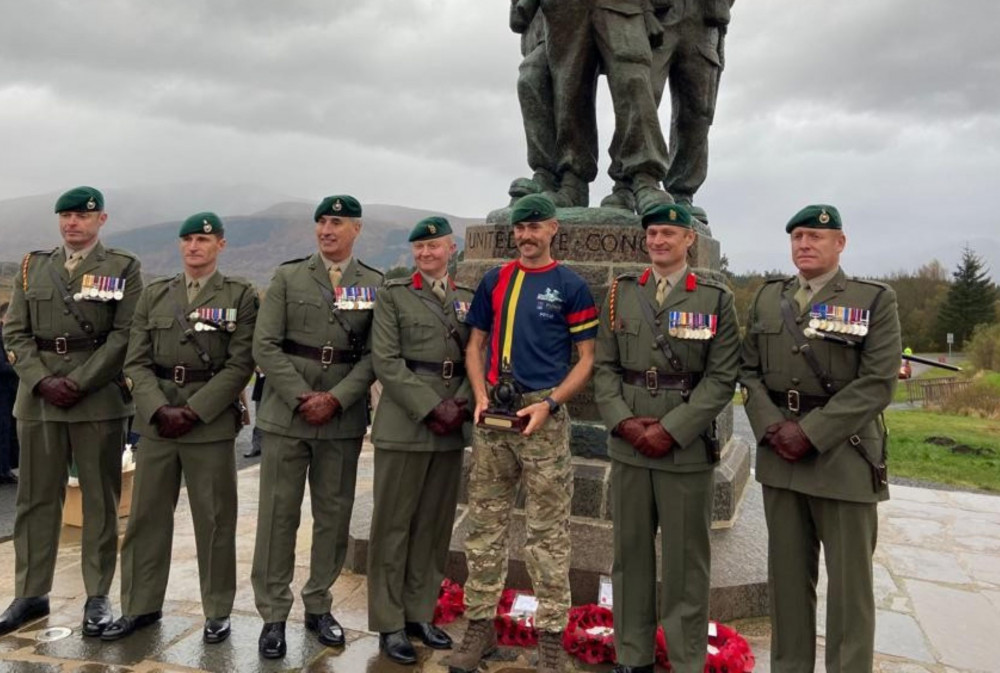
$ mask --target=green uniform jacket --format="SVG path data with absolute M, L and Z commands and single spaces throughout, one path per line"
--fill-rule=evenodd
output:
M 714 467 L 703 440 L 713 421 L 733 396 L 739 357 L 739 332 L 731 293 L 724 285 L 699 277 L 694 291 L 687 291 L 683 280 L 671 290 L 662 307 L 655 309 L 655 282 L 645 282 L 652 276 L 648 269 L 641 277 L 631 273 L 619 276 L 603 307 L 596 347 L 594 386 L 596 404 L 609 431 L 613 430 L 621 421 L 633 416 L 656 416 L 678 445 L 666 456 L 657 460 L 644 456 L 625 440 L 609 434 L 609 455 L 614 459 L 635 466 L 672 471 L 697 471 Z M 643 372 L 653 367 L 663 374 L 675 373 L 664 354 L 654 343 L 655 336 L 640 307 L 640 292 L 648 297 L 661 328 L 666 334 L 669 311 L 682 311 L 717 316 L 717 330 L 713 338 L 702 340 L 667 337 L 671 350 L 682 362 L 682 371 L 699 373 L 702 377 L 685 402 L 680 391 L 660 390 L 654 397 L 647 388 L 624 383 L 621 377 L 622 368 Z
M 320 289 L 320 284 L 332 292 L 328 275 L 320 254 L 316 253 L 310 257 L 285 263 L 277 268 L 261 306 L 254 335 L 253 354 L 255 362 L 267 376 L 256 424 L 263 430 L 291 437 L 329 439 L 362 437 L 367 429 L 367 395 L 374 378 L 371 360 L 371 334 L 372 310 L 343 310 L 338 312 L 365 345 L 360 361 L 354 364 L 340 363 L 323 366 L 319 360 L 283 353 L 282 342 L 286 339 L 311 347 L 331 346 L 337 350 L 350 350 L 349 335 L 334 316 Z M 343 410 L 322 426 L 312 426 L 294 412 L 299 404 L 298 395 L 315 390 L 330 392 L 340 403 Z M 341 286 L 377 287 L 382 284 L 382 273 L 353 258 L 342 276 Z
M 20 275 L 17 279 L 4 331 L 6 347 L 14 356 L 14 365 L 20 380 L 14 413 L 19 420 L 70 422 L 92 421 L 125 418 L 133 414 L 131 399 L 124 387 L 122 372 L 132 315 L 142 287 L 139 259 L 127 251 L 106 248 L 99 242 L 71 276 L 64 268 L 66 260 L 64 248 L 29 253 L 23 261 Z M 94 335 L 106 335 L 105 343 L 92 351 L 76 351 L 62 355 L 38 349 L 35 339 L 82 338 L 88 336 L 61 299 L 66 288 L 57 288 L 48 269 L 55 269 L 61 283 L 68 283 L 72 294 L 80 292 L 83 275 L 94 275 L 126 279 L 122 300 L 73 302 L 83 316 L 94 325 Z M 50 375 L 69 377 L 86 394 L 75 406 L 65 409 L 49 404 L 33 392 L 39 381 Z
M 131 383 L 136 406 L 135 431 L 144 436 L 159 437 L 153 418 L 156 410 L 165 405 L 176 406 L 189 405 L 201 419 L 189 433 L 172 441 L 179 443 L 202 443 L 233 439 L 243 422 L 238 397 L 253 372 L 252 342 L 258 302 L 257 295 L 250 282 L 216 273 L 198 295 L 194 304 L 188 305 L 185 274 L 154 280 L 144 289 L 135 312 L 124 371 Z M 179 324 L 176 313 L 178 306 L 186 317 L 196 308 L 236 309 L 235 330 L 197 331 L 193 333 L 211 360 L 211 368 L 218 372 L 208 381 L 189 382 L 181 386 L 170 379 L 156 377 L 153 365 L 170 369 L 181 364 L 192 371 L 208 369 L 200 359 L 191 337 L 185 334 L 198 321 L 189 319 L 186 325 Z
M 406 365 L 405 359 L 439 364 L 448 359 L 460 365 L 464 360 L 464 352 L 449 335 L 444 325 L 420 297 L 441 305 L 445 315 L 456 328 L 463 346 L 468 340 L 469 328 L 456 313 L 455 302 L 465 302 L 466 310 L 474 294 L 472 289 L 454 284 L 448 290 L 444 305 L 423 283 L 421 275 L 389 281 L 381 292 L 374 313 L 372 347 L 374 372 L 384 386 L 372 430 L 372 441 L 377 448 L 418 451 L 442 451 L 463 449 L 465 444 L 461 431 L 438 437 L 422 422 L 428 413 L 446 398 L 465 398 L 473 408 L 470 384 L 464 375 L 445 380 L 438 374 L 411 371 Z
M 872 461 L 881 461 L 885 448 L 884 426 L 879 415 L 891 401 L 901 355 L 900 330 L 895 293 L 885 284 L 846 277 L 841 269 L 811 300 L 812 305 L 830 305 L 872 311 L 866 337 L 848 337 L 859 342 L 858 349 L 813 338 L 808 342 L 823 368 L 832 378 L 837 391 L 826 405 L 798 417 L 772 402 L 768 390 L 784 393 L 791 389 L 810 396 L 826 394 L 783 323 L 779 303 L 783 296 L 796 306 L 794 296 L 799 286 L 795 277 L 773 280 L 764 285 L 754 299 L 749 312 L 746 337 L 743 344 L 740 380 L 746 391 L 746 410 L 758 443 L 769 425 L 794 417 L 817 450 L 793 464 L 781 458 L 768 446 L 758 447 L 755 478 L 763 484 L 815 496 L 869 503 L 888 498 L 888 488 L 874 489 L 870 466 L 848 441 L 855 433 Z M 800 328 L 808 327 L 809 306 L 796 319 Z

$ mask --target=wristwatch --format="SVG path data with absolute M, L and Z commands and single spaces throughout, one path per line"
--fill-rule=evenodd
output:
M 560 405 L 550 396 L 547 396 L 542 400 L 548 404 L 550 414 L 555 414 L 560 409 Z

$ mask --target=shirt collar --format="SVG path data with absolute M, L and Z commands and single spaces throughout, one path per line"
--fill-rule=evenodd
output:
M 188 274 L 186 271 L 184 272 L 185 280 L 185 288 L 189 287 L 193 281 L 198 281 L 200 288 L 204 288 L 214 281 L 215 277 L 219 273 L 217 269 L 207 276 L 196 279 Z
M 683 268 L 673 273 L 666 276 L 661 276 L 655 268 L 656 267 L 650 267 L 656 284 L 658 286 L 660 279 L 665 278 L 667 281 L 668 289 L 673 289 L 688 272 L 688 268 L 686 264 Z
M 84 249 L 75 251 L 64 245 L 64 251 L 67 261 L 74 254 L 78 255 L 81 261 L 85 260 L 87 257 L 94 249 L 97 245 L 99 241 L 95 238 L 93 242 Z
M 341 261 L 337 262 L 330 260 L 321 254 L 321 258 L 328 273 L 332 267 L 336 266 L 340 268 L 342 274 L 346 273 L 346 271 L 352 260 L 352 256 L 350 256 Z
M 821 275 L 809 280 L 805 279 L 801 274 L 801 273 L 797 275 L 800 288 L 804 286 L 808 283 L 811 293 L 814 295 L 820 292 L 823 287 L 837 274 L 838 268 L 834 268 L 834 269 Z

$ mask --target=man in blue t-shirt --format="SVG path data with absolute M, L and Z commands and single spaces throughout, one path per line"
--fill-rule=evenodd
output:
M 480 283 L 466 319 L 472 328 L 466 354 L 466 370 L 475 396 L 473 458 L 468 490 L 470 528 L 465 542 L 469 574 L 465 589 L 469 628 L 457 651 L 445 660 L 453 673 L 476 671 L 483 656 L 497 647 L 493 619 L 506 578 L 509 522 L 517 485 L 522 481 L 526 494 L 527 538 L 523 555 L 539 605 L 533 622 L 539 633 L 539 671 L 550 673 L 563 670 L 565 662 L 561 639 L 570 603 L 569 572 L 570 550 L 569 519 L 574 477 L 569 446 L 570 420 L 562 405 L 581 390 L 591 375 L 599 313 L 584 279 L 551 258 L 551 243 L 558 229 L 553 203 L 542 195 L 529 195 L 517 201 L 510 212 L 519 259 L 488 272 Z M 489 391 L 511 377 L 525 405 L 516 412 L 525 424 L 521 433 L 479 425 L 491 403 Z M 579 357 L 571 368 L 570 361 L 574 343 Z

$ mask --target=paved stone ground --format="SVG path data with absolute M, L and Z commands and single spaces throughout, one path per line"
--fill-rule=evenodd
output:
M 407 672 L 442 673 L 441 654 L 419 647 L 420 663 L 409 668 L 387 663 L 378 657 L 376 634 L 367 631 L 365 577 L 345 573 L 334 587 L 334 613 L 348 630 L 349 645 L 340 651 L 323 648 L 301 627 L 301 605 L 295 606 L 289 626 L 289 652 L 282 662 L 265 662 L 255 653 L 260 624 L 249 583 L 258 493 L 258 469 L 252 466 L 239 472 L 241 507 L 237 537 L 239 585 L 233 617 L 234 635 L 228 642 L 208 647 L 201 642 L 202 617 L 198 600 L 196 557 L 188 503 L 183 493 L 178 507 L 172 569 L 163 622 L 118 643 L 106 644 L 80 637 L 79 624 L 84 596 L 80 574 L 78 529 L 64 528 L 52 598 L 53 615 L 0 639 L 0 671 L 80 673 L 132 673 L 212 671 Z M 1000 496 L 893 486 L 891 500 L 880 507 L 880 539 L 875 561 L 878 612 L 876 669 L 883 673 L 945 673 L 953 671 L 998 671 L 993 640 L 1000 631 Z M 733 623 L 747 638 L 757 656 L 756 671 L 769 672 L 769 628 L 764 618 Z M 520 673 L 534 670 L 532 651 L 504 650 L 486 666 L 487 673 Z M 13 544 L 0 543 L 0 604 L 5 606 L 13 595 Z M 298 542 L 298 565 L 294 589 L 297 593 L 306 574 L 311 535 L 307 503 Z M 358 492 L 371 490 L 372 450 L 366 445 L 359 472 Z M 825 575 L 820 582 L 819 626 L 824 629 Z M 61 639 L 45 642 L 56 626 L 72 631 Z M 466 625 L 462 619 L 446 628 L 459 638 Z M 823 670 L 823 637 L 819 639 L 816 670 Z M 607 671 L 609 667 L 578 666 L 579 671 Z M 117 609 L 119 588 L 117 578 L 111 594 Z

